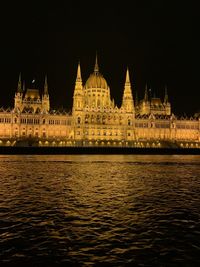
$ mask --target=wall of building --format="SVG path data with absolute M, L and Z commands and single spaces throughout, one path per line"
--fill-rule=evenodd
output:
M 167 119 L 135 118 L 131 118 L 130 114 L 116 113 L 109 112 L 105 113 L 85 112 L 84 120 L 80 123 L 76 123 L 72 115 L 66 114 L 40 114 L 24 113 L 18 114 L 11 111 L 0 111 L 0 140 L 10 140 L 11 144 L 15 140 L 27 139 L 28 138 L 36 139 L 40 141 L 47 141 L 51 143 L 54 141 L 65 142 L 70 141 L 74 144 L 72 141 L 101 142 L 105 141 L 116 142 L 135 141 L 140 142 L 164 140 L 168 141 L 187 142 L 200 142 L 200 120 L 196 119 L 177 119 L 175 120 Z

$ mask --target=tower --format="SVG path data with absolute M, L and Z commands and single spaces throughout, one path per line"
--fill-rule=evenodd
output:
M 133 99 L 130 80 L 129 73 L 129 71 L 127 67 L 126 78 L 124 89 L 122 104 L 122 107 L 127 111 L 125 112 L 131 113 L 135 113 Z
M 21 78 L 21 74 L 20 72 L 18 81 L 17 92 L 15 93 L 14 104 L 14 108 L 20 110 L 21 110 L 22 102 L 23 93 L 22 84 Z
M 78 66 L 76 79 L 74 92 L 73 99 L 73 107 L 72 112 L 74 128 L 74 139 L 77 140 L 81 141 L 83 137 L 83 127 L 80 126 L 83 125 L 84 121 L 84 114 L 83 110 L 84 104 L 84 93 L 82 84 L 81 71 L 80 67 L 80 63 L 79 62 Z
M 74 92 L 73 99 L 73 114 L 75 111 L 79 111 L 83 110 L 84 100 L 84 93 L 82 84 L 81 71 L 80 67 L 80 63 L 79 62 L 78 66 L 76 79 Z
M 44 91 L 42 97 L 42 108 L 43 110 L 48 112 L 50 109 L 50 105 L 49 96 L 48 89 L 47 74 L 45 77 L 44 87 Z

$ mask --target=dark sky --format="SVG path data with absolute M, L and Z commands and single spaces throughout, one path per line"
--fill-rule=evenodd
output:
M 165 84 L 167 87 L 174 114 L 192 114 L 200 109 L 199 93 L 200 87 L 199 77 L 200 67 L 200 38 L 198 21 L 199 17 L 199 9 L 190 1 L 169 1 L 159 0 L 145 1 L 122 1 L 118 3 L 114 1 L 83 1 L 79 2 L 75 1 L 54 1 L 54 3 L 43 1 L 38 2 L 28 0 L 26 4 L 18 1 L 9 2 L 1 6 L 0 13 L 1 37 L 0 41 L 1 89 L 0 106 L 12 106 L 18 78 L 20 71 L 27 86 L 31 86 L 31 80 L 35 77 L 37 88 L 43 88 L 44 74 L 48 75 L 50 99 L 52 107 L 64 106 L 68 111 L 71 107 L 77 64 L 80 59 L 83 81 L 85 81 L 93 70 L 96 50 L 98 54 L 100 70 L 110 86 L 112 95 L 119 106 L 121 102 L 126 68 L 129 66 L 134 96 L 137 89 L 139 97 L 143 97 L 145 82 L 157 96 L 163 97 Z

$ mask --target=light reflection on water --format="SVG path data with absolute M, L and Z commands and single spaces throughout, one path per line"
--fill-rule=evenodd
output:
M 200 263 L 198 255 L 200 248 L 200 156 L 114 155 L 108 155 L 26 156 L 18 155 L 16 156 L 0 156 L 0 175 L 1 179 L 0 192 L 0 262 L 2 266 L 14 266 L 18 264 L 22 266 L 39 266 L 43 264 L 50 266 L 62 265 L 75 266 L 193 266 Z

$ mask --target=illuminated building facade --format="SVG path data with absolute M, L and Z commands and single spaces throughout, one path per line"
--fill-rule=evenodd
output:
M 144 97 L 141 101 L 134 100 L 131 85 L 128 68 L 127 68 L 121 108 L 117 106 L 112 98 L 111 100 L 110 88 L 102 74 L 99 71 L 98 63 L 96 58 L 94 72 L 90 75 L 85 84 L 82 83 L 80 64 L 78 66 L 73 98 L 73 104 L 72 111 L 68 113 L 61 111 L 51 110 L 48 89 L 47 78 L 45 78 L 44 88 L 42 96 L 38 89 L 26 89 L 22 83 L 20 75 L 14 101 L 14 108 L 10 109 L 0 109 L 0 145 L 13 146 L 24 146 L 28 145 L 35 146 L 115 146 L 150 147 L 200 147 L 200 117 L 184 118 L 177 118 L 171 111 L 171 105 L 168 99 L 167 90 L 165 90 L 165 94 L 163 102 L 160 98 L 150 97 L 146 86 Z

